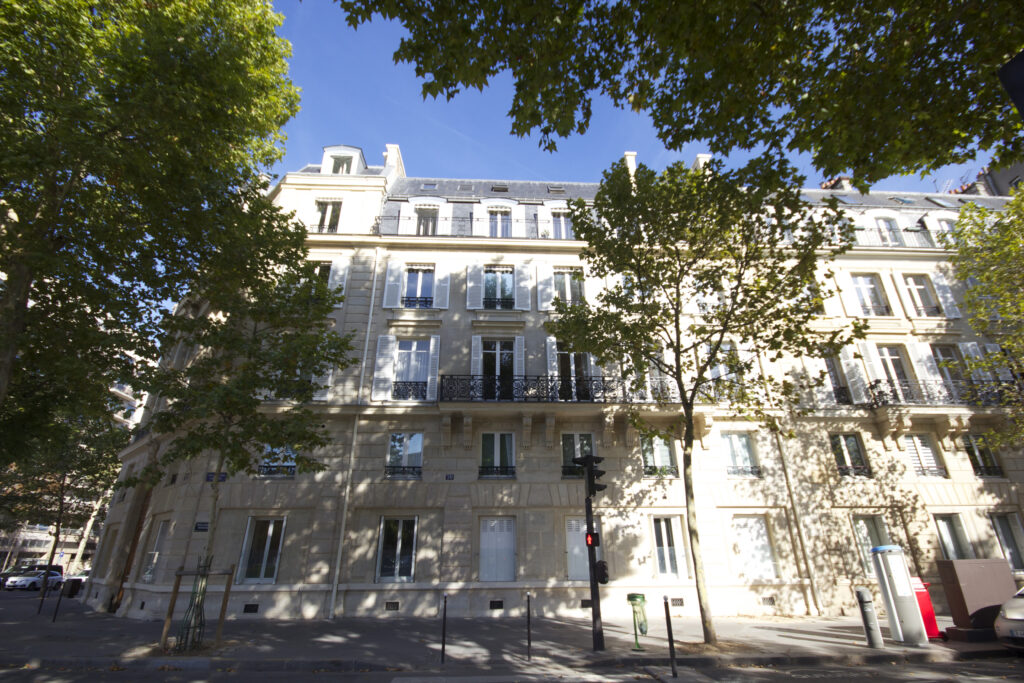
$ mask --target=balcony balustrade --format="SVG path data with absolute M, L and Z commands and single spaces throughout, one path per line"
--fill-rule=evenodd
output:
M 746 465 L 742 466 L 727 466 L 727 475 L 741 476 L 757 478 L 761 478 L 763 474 L 761 466 L 757 465 Z
M 401 297 L 401 303 L 404 309 L 429 309 L 433 307 L 433 297 Z
M 260 464 L 257 469 L 258 476 L 267 477 L 276 477 L 294 476 L 296 473 L 296 465 L 292 464 Z
M 671 466 L 662 466 L 644 465 L 644 476 L 649 477 L 678 477 L 678 467 L 673 465 Z
M 999 405 L 1009 393 L 1019 391 L 1012 382 L 997 381 L 953 380 L 946 381 L 940 380 L 921 381 L 907 380 L 894 381 L 889 380 L 876 380 L 867 387 L 872 406 L 895 405 L 971 405 L 982 406 Z
M 915 466 L 915 471 L 918 476 L 923 476 L 948 478 L 948 474 L 945 468 L 940 466 L 932 467 Z
M 567 378 L 545 375 L 523 376 L 441 375 L 439 397 L 441 401 L 587 402 L 596 403 L 677 403 L 679 399 L 674 381 L 664 378 L 649 381 L 639 390 L 632 390 L 629 381 L 618 377 L 575 377 Z M 700 393 L 698 403 L 710 404 L 722 402 L 743 386 L 727 379 L 708 383 Z
M 856 476 L 865 477 L 871 477 L 871 469 L 866 465 L 853 465 L 845 466 L 841 465 L 837 467 L 840 477 L 852 477 Z
M 562 478 L 582 478 L 586 472 L 582 466 L 569 464 L 571 465 L 562 465 Z
M 394 381 L 392 389 L 392 400 L 426 400 L 427 394 L 427 381 Z
M 479 476 L 482 478 L 515 478 L 516 470 L 515 466 L 479 466 Z
M 876 247 L 935 248 L 937 244 L 928 230 L 888 230 L 876 228 L 858 228 L 855 232 L 855 238 L 857 246 Z
M 422 476 L 422 466 L 398 465 L 385 465 L 385 477 L 390 478 L 420 479 Z
M 972 463 L 973 469 L 976 476 L 983 477 L 1003 477 L 1004 475 L 1002 468 L 997 465 L 977 465 Z

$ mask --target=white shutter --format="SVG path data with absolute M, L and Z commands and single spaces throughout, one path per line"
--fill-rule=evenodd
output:
M 867 383 L 861 362 L 855 356 L 855 349 L 849 345 L 842 348 L 840 354 L 840 359 L 843 371 L 847 380 L 852 399 L 855 404 L 861 404 L 870 402 L 870 397 L 867 392 Z
M 470 374 L 474 376 L 480 376 L 482 373 L 482 339 L 480 335 L 473 335 L 471 338 L 471 365 Z
M 429 352 L 429 360 L 427 382 L 427 393 L 426 400 L 433 401 L 437 400 L 439 366 L 439 359 L 440 335 L 434 335 L 430 337 Z
M 537 264 L 537 291 L 538 311 L 550 311 L 553 307 L 552 303 L 554 296 L 554 284 L 553 277 L 554 271 L 552 265 L 545 263 Z
M 1013 373 L 1007 365 L 1005 357 L 999 344 L 985 344 L 985 352 L 990 356 L 995 356 L 995 358 L 991 359 L 997 375 L 1000 381 L 1014 381 Z
M 514 339 L 513 373 L 515 377 L 521 377 L 525 375 L 525 336 L 515 336 Z
M 481 518 L 480 553 L 480 581 L 513 581 L 515 576 L 515 539 L 514 520 L 510 518 Z
M 396 337 L 392 335 L 379 335 L 378 341 L 374 376 L 372 384 L 372 400 L 390 400 L 392 396 L 394 369 L 395 353 L 397 345 Z
M 338 289 L 343 294 L 345 293 L 344 289 L 346 284 L 347 274 L 350 262 L 349 257 L 338 257 L 332 261 L 328 281 L 328 287 L 333 290 Z M 342 306 L 342 303 L 337 303 L 336 307 Z
M 845 308 L 848 317 L 864 317 L 862 308 L 859 302 L 852 278 L 849 273 L 840 270 L 835 273 L 835 277 L 838 288 L 840 298 Z
M 931 382 L 943 382 L 943 377 L 933 355 L 929 344 L 917 342 L 913 342 L 906 345 L 913 362 L 918 378 Z
M 974 360 L 978 360 L 983 356 L 978 342 L 967 342 L 958 344 L 962 355 L 965 359 Z M 971 371 L 972 378 L 977 381 L 991 381 L 992 377 L 990 373 L 983 369 L 978 368 Z
M 557 341 L 555 337 L 549 335 L 546 340 L 547 370 L 549 377 L 558 377 Z
M 483 308 L 483 278 L 484 280 L 483 266 L 479 264 L 469 264 L 467 267 L 466 306 L 467 310 L 478 310 Z
M 446 264 L 442 263 L 435 264 L 434 281 L 434 296 L 433 307 L 436 309 L 447 309 L 449 306 L 450 282 L 450 272 Z
M 740 576 L 746 579 L 772 579 L 777 578 L 774 555 L 770 543 L 765 515 L 736 515 L 732 521 L 733 542 L 736 550 L 737 564 Z
M 943 309 L 945 316 L 950 319 L 957 319 L 961 318 L 961 312 L 957 304 L 951 288 L 945 278 L 941 273 L 933 273 L 931 277 L 933 286 L 937 297 Z
M 439 205 L 438 210 L 438 216 L 437 235 L 450 235 L 454 233 L 453 226 L 453 204 L 449 202 L 444 202 Z
M 814 401 L 817 407 L 827 407 L 832 406 L 836 403 L 834 389 L 827 371 L 827 367 L 824 359 L 807 356 L 805 355 L 804 360 L 809 380 L 813 382 L 818 380 L 821 376 L 825 377 L 823 383 L 814 387 L 813 392 Z
M 904 306 L 899 294 L 895 288 L 895 284 L 896 274 L 890 271 L 889 273 L 882 272 L 878 274 L 878 279 L 881 286 L 883 299 L 888 301 L 893 316 L 900 317 L 907 317 L 915 313 L 913 306 Z M 903 313 L 900 312 L 900 308 L 904 309 Z
M 566 543 L 568 580 L 589 580 L 589 562 L 585 539 L 586 527 L 585 519 L 566 519 Z
M 821 292 L 823 296 L 823 305 L 826 317 L 842 317 L 844 316 L 842 303 L 835 282 L 831 277 L 824 280 Z
M 605 284 L 604 278 L 595 276 L 590 273 L 588 268 L 588 272 L 585 274 L 584 287 L 584 300 L 590 303 L 592 306 L 597 303 L 599 295 L 603 292 Z
M 325 374 L 314 377 L 313 382 L 319 385 L 325 385 L 325 388 L 315 391 L 312 397 L 314 401 L 323 401 L 327 400 L 331 385 L 332 385 L 333 371 L 329 371 Z
M 404 269 L 404 263 L 395 259 L 389 259 L 387 267 L 382 308 L 398 308 L 401 304 L 401 300 Z
M 589 374 L 591 378 L 597 379 L 601 378 L 603 374 L 601 368 L 598 364 L 594 355 L 588 353 L 587 356 L 588 356 Z
M 868 342 L 857 342 L 857 347 L 867 371 L 868 381 L 885 380 L 886 376 L 882 367 L 876 344 Z
M 530 297 L 531 281 L 531 268 L 526 264 L 516 264 L 514 270 L 514 285 L 515 309 L 527 311 L 531 309 Z
M 398 229 L 398 235 L 415 235 L 417 230 L 417 222 L 416 207 L 407 201 L 399 203 L 400 211 Z
M 489 214 L 486 207 L 480 204 L 472 206 L 472 236 L 477 237 L 485 237 L 489 236 L 489 229 L 488 218 Z
M 525 206 L 520 204 L 511 208 L 511 229 L 510 233 L 512 238 L 526 238 L 526 229 Z
M 550 207 L 542 204 L 537 207 L 537 226 L 539 238 L 553 238 L 553 232 L 552 213 Z M 547 234 L 545 237 L 545 231 Z
M 914 317 L 918 315 L 914 301 L 906 283 L 906 276 L 902 273 L 894 273 L 893 276 L 901 305 L 908 317 Z

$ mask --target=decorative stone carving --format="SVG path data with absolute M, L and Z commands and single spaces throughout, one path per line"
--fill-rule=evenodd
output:
M 472 424 L 472 415 L 464 415 L 462 421 L 462 442 L 463 448 L 470 449 L 472 446 L 473 431 Z

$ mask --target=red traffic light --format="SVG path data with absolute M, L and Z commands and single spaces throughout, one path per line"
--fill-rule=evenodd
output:
M 586 545 L 589 547 L 596 547 L 600 546 L 600 537 L 598 533 L 594 532 L 588 532 L 585 537 L 586 541 Z

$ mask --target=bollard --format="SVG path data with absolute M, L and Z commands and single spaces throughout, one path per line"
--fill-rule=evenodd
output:
M 447 595 L 446 592 L 443 596 L 442 630 L 441 664 L 445 662 L 446 636 L 446 623 L 447 601 Z
M 526 592 L 527 602 L 527 647 L 528 661 L 532 659 L 532 638 L 531 615 L 531 596 L 530 592 Z
M 884 648 L 884 644 L 874 608 L 872 595 L 869 589 L 865 588 L 856 588 L 856 595 L 858 602 L 865 631 L 868 646 L 872 648 Z
M 671 668 L 673 678 L 678 678 L 676 655 L 674 645 L 674 641 L 669 606 L 669 599 L 667 595 L 663 597 L 668 639 L 669 644 Z

